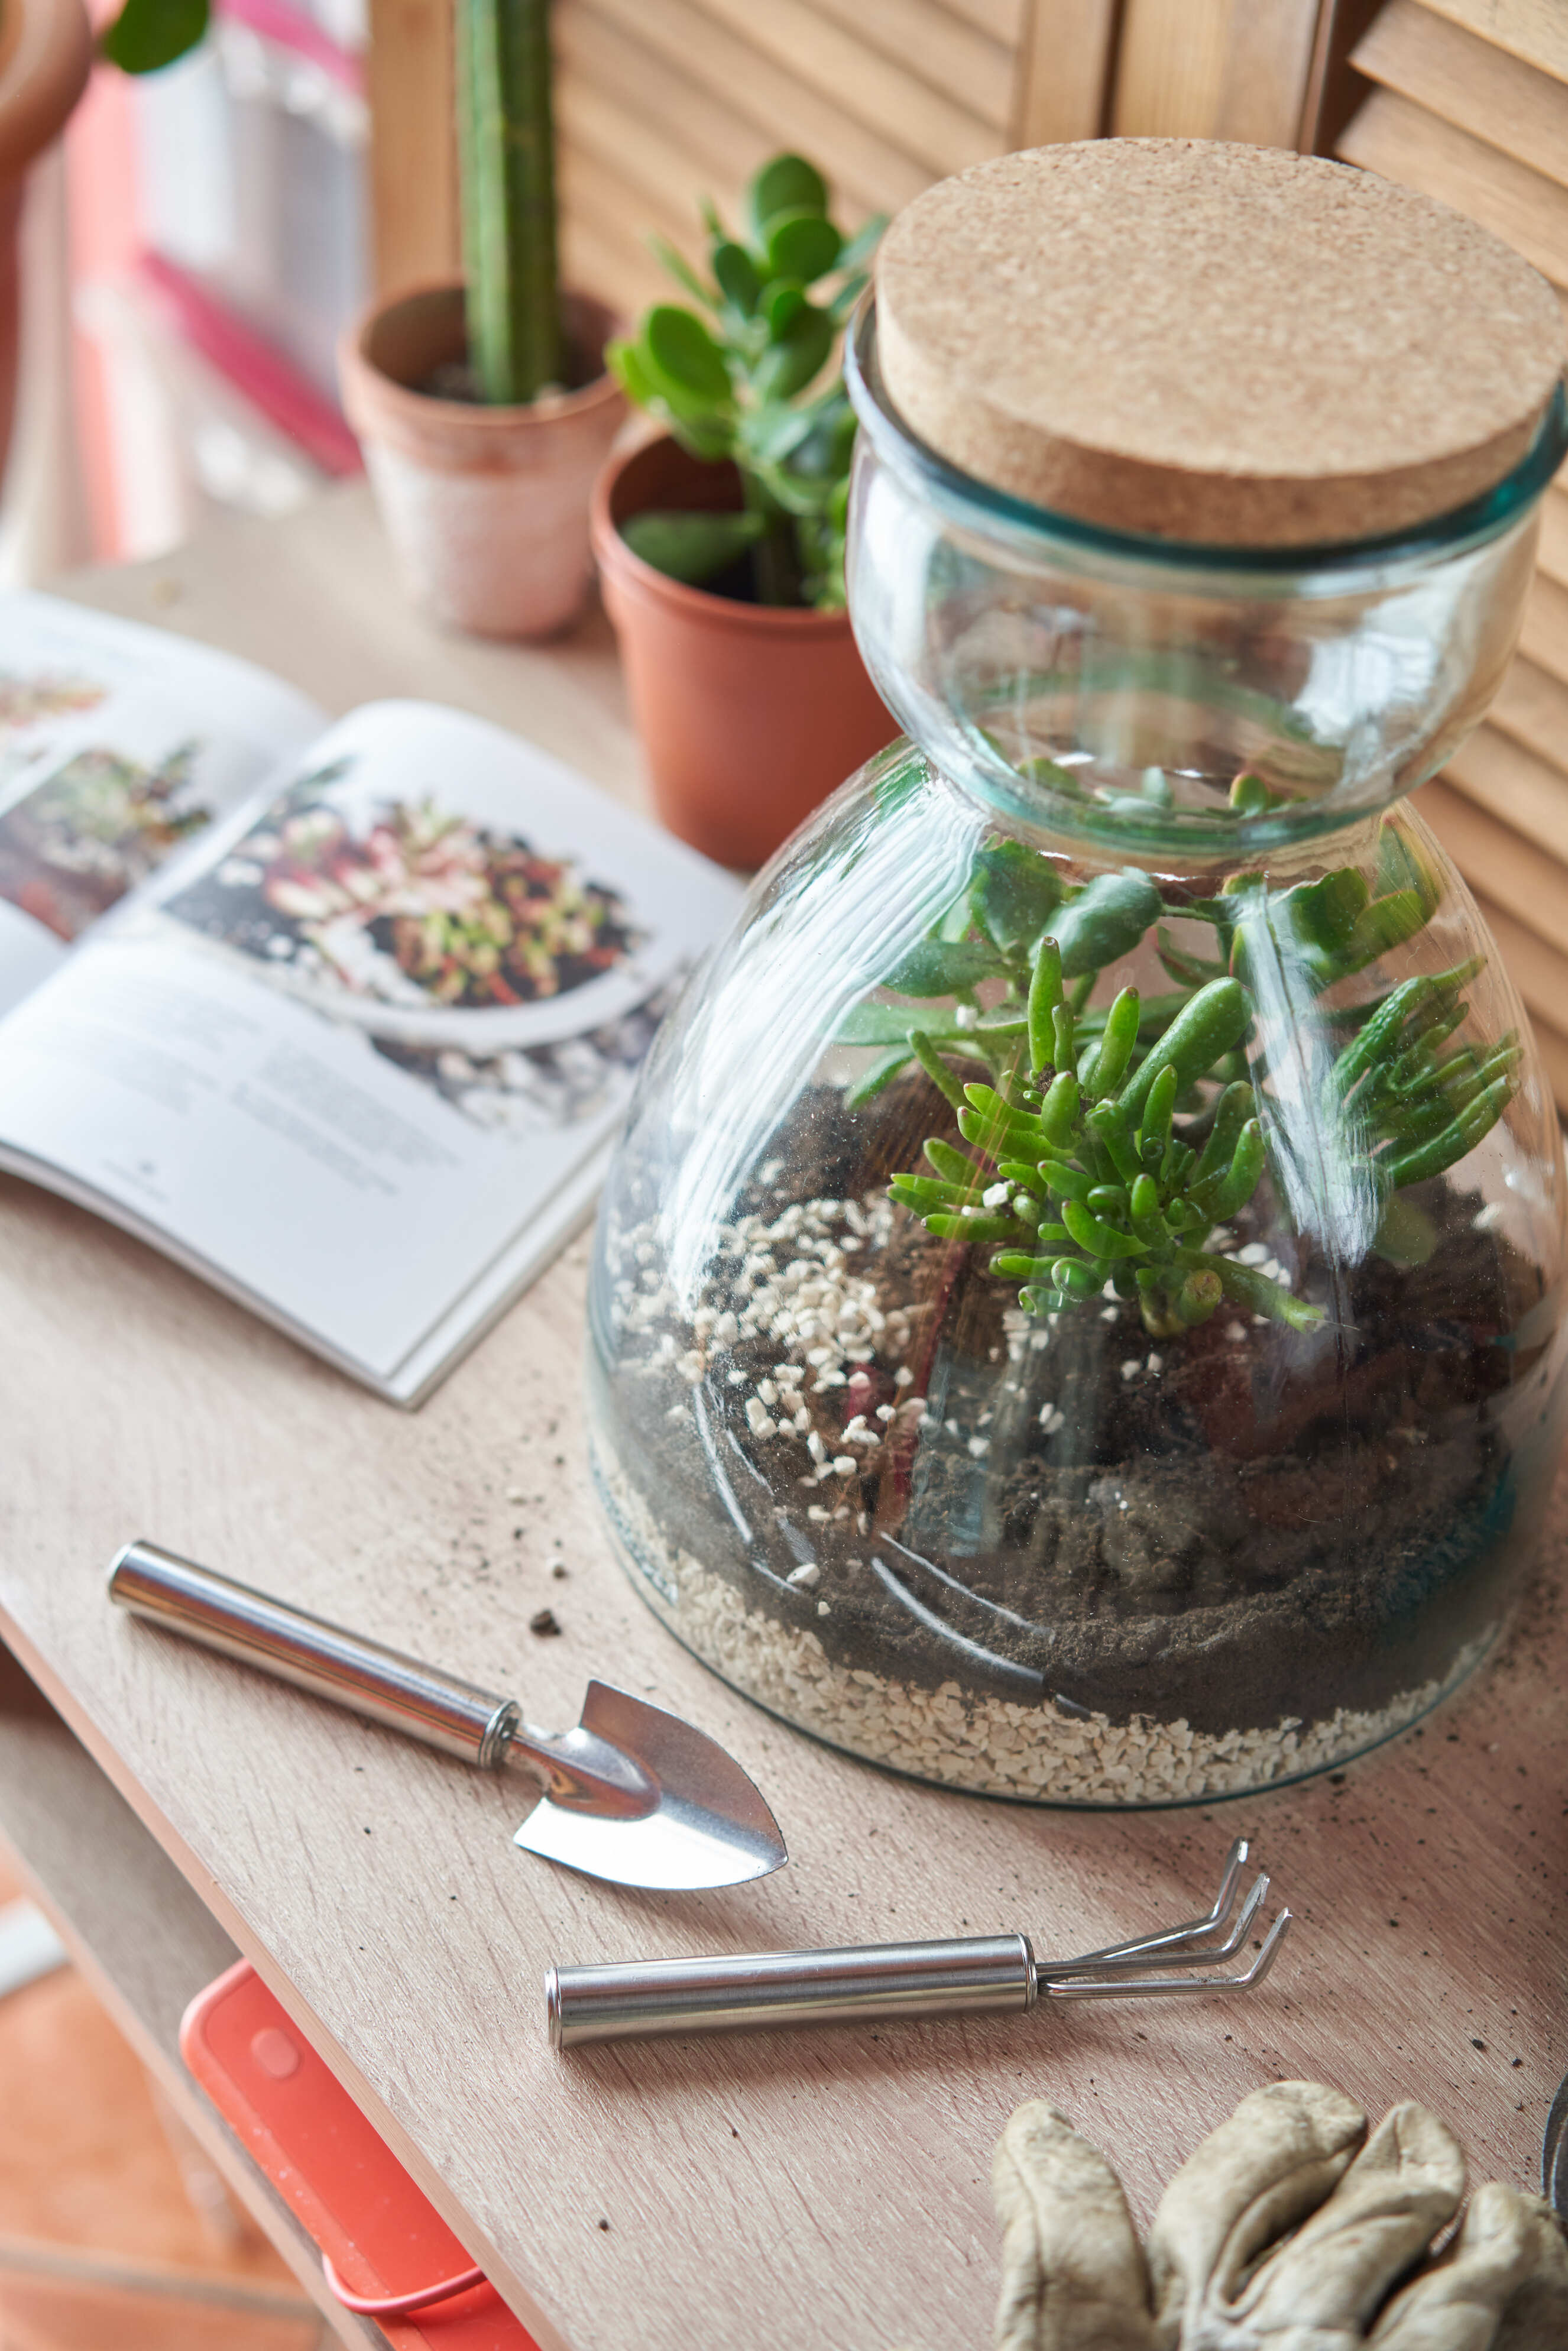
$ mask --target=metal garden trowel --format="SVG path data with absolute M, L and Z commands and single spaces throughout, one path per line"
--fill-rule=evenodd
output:
M 788 1860 L 784 1842 L 770 1811 L 748 1776 L 713 1740 L 668 1712 L 600 1681 L 591 1680 L 579 1725 L 557 1736 L 524 1725 L 517 1705 L 140 1541 L 122 1548 L 109 1570 L 110 1597 L 132 1613 L 486 1770 L 516 1769 L 532 1776 L 545 1792 L 516 1834 L 517 1844 L 536 1854 L 613 1883 L 670 1891 L 714 1889 L 768 1875 Z

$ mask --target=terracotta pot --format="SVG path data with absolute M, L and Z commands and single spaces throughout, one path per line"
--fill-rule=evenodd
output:
M 658 815 L 677 835 L 725 865 L 758 867 L 832 790 L 897 732 L 861 660 L 846 613 L 771 608 L 747 603 L 674 581 L 638 558 L 619 533 L 622 522 L 648 508 L 737 510 L 741 494 L 733 468 L 701 465 L 665 435 L 611 461 L 593 492 L 592 533 L 604 600 L 617 632 L 633 714 L 644 747 Z
M 92 57 L 91 32 L 82 0 L 5 0 L 0 14 L 0 468 L 7 454 L 15 412 L 19 328 L 18 233 L 26 172 L 37 154 L 56 138 L 86 86 Z
M 624 415 L 623 394 L 602 369 L 602 350 L 615 324 L 607 309 L 580 295 L 563 298 L 568 333 L 588 381 L 578 390 L 546 395 L 527 405 L 492 407 L 417 391 L 440 366 L 465 358 L 466 344 L 462 285 L 444 284 L 414 289 L 374 306 L 348 331 L 340 348 L 340 376 L 345 409 L 361 444 L 383 520 L 412 594 L 437 621 L 476 635 L 531 640 L 556 634 L 580 616 L 590 590 L 589 502 L 591 486 Z

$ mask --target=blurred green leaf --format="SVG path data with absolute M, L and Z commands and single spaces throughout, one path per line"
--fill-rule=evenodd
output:
M 761 291 L 761 282 L 755 264 L 744 246 L 731 240 L 726 240 L 715 247 L 710 257 L 716 279 L 723 295 L 742 316 L 749 318 L 755 314 Z
M 723 351 L 702 321 L 690 312 L 672 305 L 658 305 L 649 311 L 640 344 L 644 365 L 668 398 L 694 398 L 712 404 L 728 404 L 733 391 Z
M 209 24 L 209 0 L 127 0 L 119 16 L 100 37 L 99 46 L 103 57 L 125 72 L 137 75 L 163 68 L 189 52 L 204 39 Z
M 827 362 L 836 339 L 833 322 L 825 312 L 807 304 L 791 320 L 783 336 L 774 341 L 758 364 L 755 380 L 761 397 L 771 400 L 786 399 L 805 387 Z
M 758 247 L 766 250 L 769 225 L 782 214 L 800 212 L 826 214 L 829 192 L 822 177 L 812 165 L 798 155 L 784 152 L 762 166 L 749 184 L 746 201 L 747 218 Z
M 768 263 L 774 276 L 809 285 L 833 269 L 843 244 L 840 232 L 818 209 L 790 212 L 774 218 L 768 225 L 766 246 Z
M 638 557 L 665 576 L 697 586 L 727 568 L 757 543 L 763 532 L 762 517 L 754 514 L 649 510 L 630 517 L 621 528 L 621 537 Z
M 669 239 L 654 233 L 647 240 L 650 249 L 668 273 L 706 307 L 713 308 L 713 288 L 705 285 L 693 267 Z
M 803 287 L 793 280 L 781 278 L 770 282 L 762 294 L 760 306 L 770 340 L 779 341 L 787 337 L 794 321 L 807 307 L 807 298 Z

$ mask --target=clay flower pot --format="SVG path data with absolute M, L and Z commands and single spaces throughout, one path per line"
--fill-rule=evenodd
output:
M 612 460 L 593 491 L 592 536 L 604 601 L 617 632 L 634 717 L 647 758 L 657 812 L 672 831 L 724 865 L 758 867 L 834 789 L 898 732 L 861 661 L 847 612 L 765 607 L 676 582 L 639 559 L 620 535 L 623 521 L 648 508 L 737 509 L 739 483 L 731 467 L 700 464 L 665 435 Z
M 589 502 L 591 486 L 624 415 L 623 394 L 602 368 L 602 348 L 615 323 L 606 308 L 581 296 L 565 296 L 567 332 L 585 380 L 579 389 L 546 394 L 528 405 L 497 406 L 433 395 L 418 388 L 467 350 L 461 284 L 439 284 L 412 290 L 373 306 L 344 337 L 338 358 L 344 407 L 361 445 L 385 526 L 413 599 L 442 623 L 488 638 L 537 639 L 558 633 L 580 615 L 590 590 Z
M 82 0 L 7 0 L 0 14 L 0 468 L 8 450 L 15 409 L 19 319 L 18 231 L 26 172 L 35 159 L 57 135 L 86 85 L 91 63 L 91 33 Z

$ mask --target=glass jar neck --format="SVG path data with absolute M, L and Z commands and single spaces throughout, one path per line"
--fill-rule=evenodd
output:
M 1034 507 L 960 473 L 914 436 L 890 404 L 877 371 L 873 305 L 858 316 L 847 371 L 860 421 L 847 571 L 856 635 L 881 692 L 909 734 L 950 778 L 1004 819 L 1099 855 L 1226 866 L 1272 857 L 1357 825 L 1435 774 L 1481 716 L 1511 659 L 1532 563 L 1539 497 L 1568 447 L 1568 404 L 1560 389 L 1528 458 L 1480 501 L 1398 539 L 1323 549 L 1222 549 L 1132 538 Z

